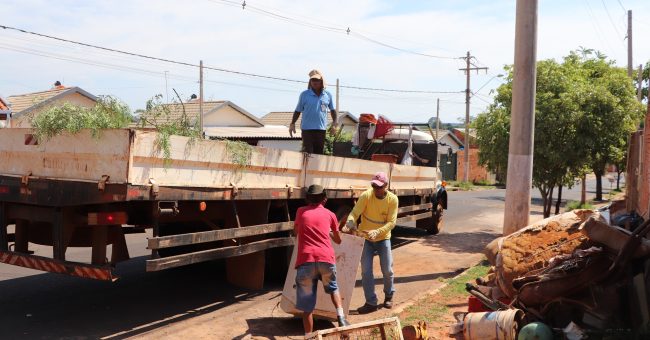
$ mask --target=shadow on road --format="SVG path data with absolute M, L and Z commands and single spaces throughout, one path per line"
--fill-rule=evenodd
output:
M 126 263 L 124 268 L 118 266 L 117 275 L 122 278 L 114 283 L 80 279 L 54 274 L 42 274 L 8 280 L 0 281 L 0 305 L 4 306 L 0 323 L 4 338 L 95 338 L 120 339 L 145 333 L 151 330 L 219 309 L 258 296 L 267 292 L 240 289 L 226 284 L 224 264 L 219 262 L 211 262 L 159 272 L 144 273 L 144 258 L 137 258 Z
M 301 319 L 297 317 L 278 317 L 273 316 L 246 320 L 249 329 L 243 334 L 233 338 L 233 340 L 248 339 L 250 336 L 255 337 L 261 337 L 271 339 L 277 339 L 278 337 L 294 339 L 303 339 L 304 332 Z M 314 330 L 321 330 L 335 327 L 335 324 L 329 321 L 323 320 L 314 320 Z
M 478 231 L 476 232 L 454 233 L 443 233 L 427 238 L 422 241 L 426 244 L 441 248 L 443 251 L 453 253 L 482 253 L 487 244 L 494 239 L 502 235 L 499 233 L 484 231 Z

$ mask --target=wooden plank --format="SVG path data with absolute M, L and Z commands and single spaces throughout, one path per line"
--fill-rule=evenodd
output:
M 198 140 L 191 142 L 188 137 L 170 136 L 171 154 L 166 165 L 162 150 L 156 146 L 156 132 L 136 131 L 132 149 L 132 160 L 129 172 L 129 183 L 136 185 L 149 185 L 149 178 L 154 178 L 159 186 L 226 188 L 234 186 L 238 188 L 283 188 L 300 186 L 300 182 L 303 163 L 303 154 L 298 152 L 252 147 L 249 164 L 242 166 L 235 164 L 226 142 L 207 140 Z
M 363 246 L 366 239 L 352 235 L 343 233 L 341 235 L 342 240 L 341 244 L 332 243 L 336 256 L 337 281 L 343 305 L 344 312 L 347 316 L 349 310 L 358 270 Z M 292 253 L 291 264 L 284 284 L 280 306 L 284 312 L 296 315 L 302 313 L 296 307 L 296 289 L 295 284 L 296 270 L 293 265 L 295 263 L 297 255 L 297 247 L 295 247 Z M 323 286 L 319 284 L 314 314 L 319 317 L 336 320 L 336 311 L 331 301 L 329 294 L 325 293 Z
M 207 250 L 186 254 L 179 255 L 156 259 L 147 260 L 146 269 L 149 272 L 162 270 L 202 262 L 230 257 L 239 256 L 277 247 L 289 246 L 294 244 L 294 239 L 290 237 L 283 237 L 254 242 L 238 246 L 233 246 Z
M 438 169 L 432 167 L 410 166 L 408 165 L 392 164 L 390 178 L 391 176 L 390 189 L 406 189 L 429 188 L 435 188 L 438 177 Z
M 32 129 L 14 128 L 12 129 L 0 129 L 0 174 L 24 176 L 31 172 L 33 176 L 40 177 L 94 181 L 99 181 L 102 175 L 110 175 L 110 182 L 117 183 L 125 183 L 127 179 L 128 160 L 130 139 L 128 129 L 117 129 L 103 130 L 99 139 L 93 138 L 89 130 L 84 130 L 74 135 L 66 134 L 56 136 L 40 145 L 29 145 L 26 141 L 26 137 L 32 134 Z
M 411 215 L 399 218 L 398 218 L 396 222 L 399 223 L 409 222 L 416 221 L 422 219 L 429 218 L 433 217 L 431 212 L 427 212 L 425 213 Z
M 250 226 L 239 228 L 234 228 L 185 234 L 156 237 L 148 239 L 148 249 L 159 249 L 194 244 L 251 236 L 271 233 L 290 230 L 293 228 L 293 222 L 281 222 L 279 223 L 273 223 Z
M 388 175 L 390 172 L 390 164 L 381 162 L 321 155 L 309 155 L 307 162 L 305 182 L 305 186 L 313 184 L 318 184 L 327 189 L 365 189 L 370 187 L 370 182 L 373 176 L 377 172 L 384 172 Z
M 401 213 L 403 213 L 415 211 L 427 209 L 431 209 L 432 207 L 432 203 L 425 203 L 427 204 L 416 205 L 399 207 L 398 210 L 398 214 Z

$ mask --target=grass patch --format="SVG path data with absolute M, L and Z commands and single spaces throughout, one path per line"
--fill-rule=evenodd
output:
M 467 191 L 471 191 L 474 186 L 472 182 L 466 181 L 453 181 L 452 183 L 451 181 L 451 186 L 459 188 L 460 190 Z
M 567 212 L 578 209 L 594 209 L 594 205 L 590 202 L 586 202 L 586 203 L 581 205 L 579 201 L 570 201 L 566 204 L 565 209 L 566 213 Z
M 476 278 L 485 276 L 489 269 L 489 262 L 483 261 L 479 264 L 470 268 L 457 277 L 445 280 L 447 285 L 434 295 L 425 297 L 403 311 L 400 315 L 402 325 L 410 325 L 422 320 L 430 324 L 437 321 L 446 316 L 450 316 L 449 304 L 469 294 L 465 290 L 465 284 L 468 282 L 473 282 Z

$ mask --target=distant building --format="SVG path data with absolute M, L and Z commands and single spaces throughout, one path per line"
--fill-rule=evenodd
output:
M 7 97 L 12 112 L 11 121 L 11 127 L 20 127 L 24 128 L 31 127 L 30 119 L 52 107 L 56 106 L 60 106 L 66 103 L 87 107 L 94 107 L 98 99 L 97 97 L 78 87 L 66 87 L 57 81 L 52 89 L 45 91 L 16 95 Z
M 261 127 L 265 124 L 259 119 L 244 109 L 230 101 L 224 100 L 219 101 L 203 101 L 203 127 Z M 144 112 L 140 119 L 150 120 L 155 120 L 156 124 L 179 120 L 185 114 L 191 125 L 199 122 L 200 104 L 198 98 L 194 98 L 186 102 L 182 103 L 163 104 L 163 106 L 168 112 L 157 117 L 153 117 Z M 144 127 L 153 127 L 153 125 L 145 123 Z
M 290 124 L 293 117 L 294 112 L 270 112 L 260 119 L 267 125 L 279 125 L 288 127 Z M 346 111 L 340 111 L 337 119 L 340 127 L 341 125 L 344 132 L 354 132 L 358 123 L 358 119 L 353 115 Z M 300 129 L 302 117 L 302 113 L 296 123 L 296 128 Z M 329 125 L 331 121 L 331 114 L 327 114 L 327 121 Z

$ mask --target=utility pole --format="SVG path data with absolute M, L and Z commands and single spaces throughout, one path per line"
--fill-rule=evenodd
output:
M 628 76 L 632 78 L 633 66 L 633 61 L 632 28 L 632 10 L 628 10 L 628 16 L 627 37 L 628 47 L 627 66 Z
M 336 82 L 336 108 L 337 114 L 339 111 L 339 95 L 340 91 L 339 84 L 339 80 L 337 77 Z
M 640 63 L 638 71 L 638 75 L 637 82 L 638 80 L 637 89 L 637 98 L 639 102 L 642 102 L 642 89 L 643 77 L 642 79 L 643 73 L 643 65 L 641 64 Z
M 516 10 L 514 72 L 508 161 L 505 204 L 503 234 L 508 235 L 528 225 L 530 211 L 533 162 L 535 102 L 536 90 L 536 58 L 537 36 L 537 17 L 538 0 L 517 0 Z
M 169 101 L 169 98 L 168 83 L 167 75 L 169 71 L 164 71 L 165 79 L 166 95 L 166 102 L 168 105 Z
M 438 133 L 440 126 L 439 114 L 440 108 L 440 102 L 439 98 L 437 98 L 437 102 L 436 117 L 436 129 L 435 138 L 436 144 L 438 141 L 438 137 L 439 139 Z
M 464 174 L 463 181 L 467 182 L 469 179 L 470 164 L 469 160 L 470 144 L 470 137 L 469 133 L 470 119 L 470 98 L 471 100 L 470 81 L 471 77 L 470 75 L 471 71 L 476 70 L 478 75 L 479 70 L 485 70 L 487 74 L 487 67 L 479 67 L 472 64 L 471 60 L 473 57 L 468 50 L 466 57 L 460 57 L 466 60 L 466 68 L 460 69 L 466 72 L 466 102 L 465 100 L 466 108 L 465 137 L 464 140 Z
M 203 62 L 204 61 L 200 60 L 199 69 L 200 67 L 200 88 L 199 93 L 200 91 L 199 98 L 199 122 L 201 138 L 203 138 L 203 130 L 204 132 L 203 125 L 203 107 L 204 93 L 203 89 L 204 85 L 203 72 Z

